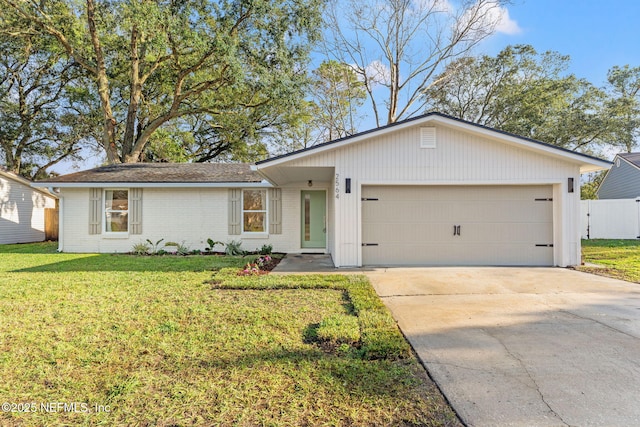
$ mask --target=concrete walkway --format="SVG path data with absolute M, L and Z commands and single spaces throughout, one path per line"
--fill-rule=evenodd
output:
M 287 274 L 330 273 L 340 272 L 340 270 L 334 267 L 334 265 L 330 255 L 320 254 L 287 254 L 272 271 L 271 274 Z
M 334 265 L 330 255 L 324 254 L 287 254 L 271 272 L 273 274 L 363 274 L 366 272 L 376 271 L 376 268 L 362 267 L 336 268 Z
M 560 268 L 397 268 L 379 269 L 366 273 L 430 373 L 463 421 L 470 426 L 640 426 L 640 285 Z

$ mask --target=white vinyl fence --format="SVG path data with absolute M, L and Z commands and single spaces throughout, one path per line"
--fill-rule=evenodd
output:
M 610 199 L 606 200 L 581 200 L 581 237 L 584 239 L 637 239 L 640 235 L 640 199 Z

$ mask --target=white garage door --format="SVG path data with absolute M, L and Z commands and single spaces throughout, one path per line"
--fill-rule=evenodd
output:
M 553 265 L 553 214 L 552 187 L 548 185 L 536 186 L 369 186 L 362 188 L 362 253 L 364 265 L 521 265 L 544 266 Z

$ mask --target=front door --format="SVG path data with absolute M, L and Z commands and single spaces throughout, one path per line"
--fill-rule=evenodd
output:
M 301 248 L 326 248 L 326 192 L 322 190 L 301 191 Z

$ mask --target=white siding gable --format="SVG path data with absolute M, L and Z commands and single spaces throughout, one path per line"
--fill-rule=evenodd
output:
M 43 193 L 32 188 L 23 182 L 0 175 L 0 244 L 35 242 L 44 240 L 44 208 L 55 208 L 55 199 Z

